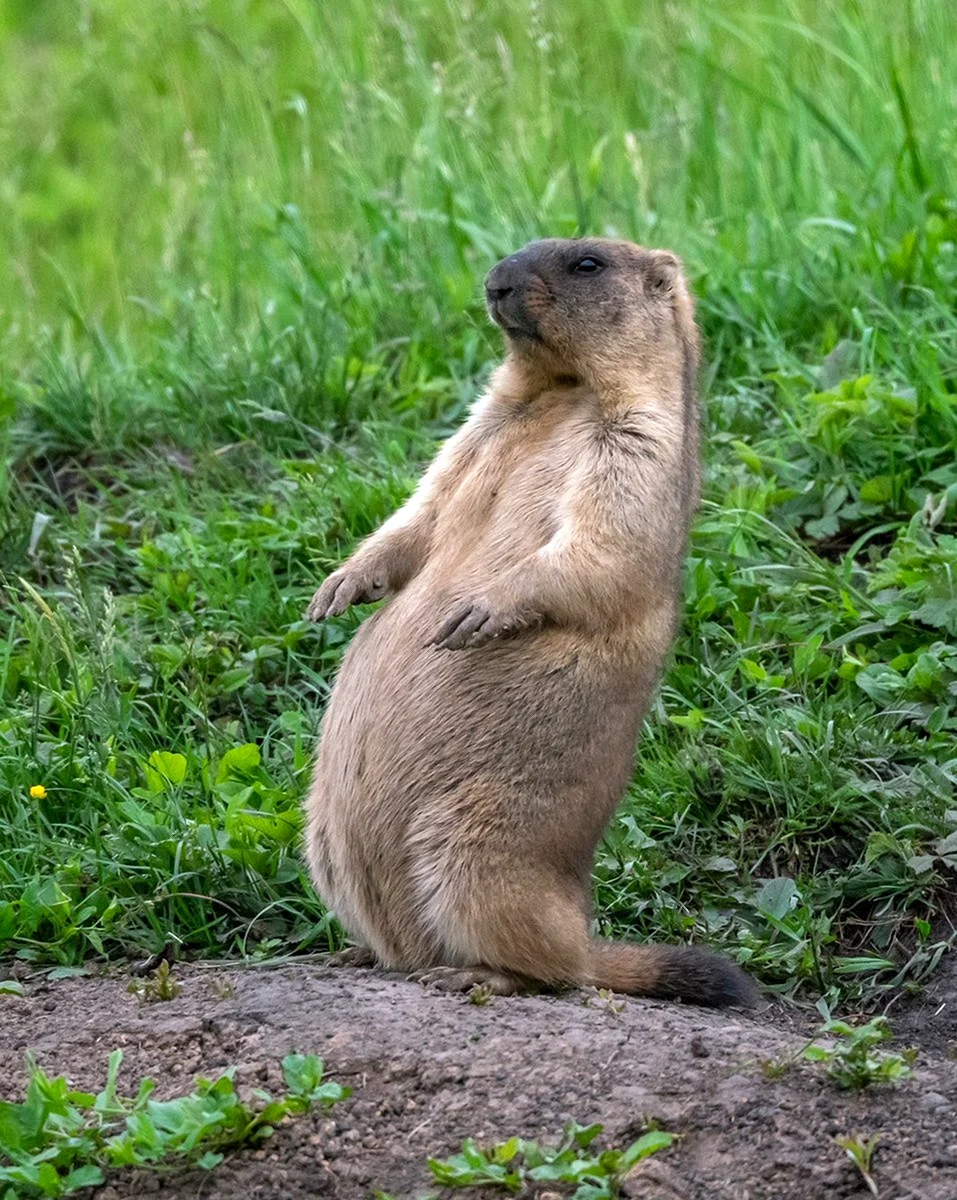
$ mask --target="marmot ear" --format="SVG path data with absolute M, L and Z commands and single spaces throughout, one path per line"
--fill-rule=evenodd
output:
M 677 256 L 670 251 L 662 250 L 650 251 L 645 273 L 648 290 L 652 293 L 666 294 L 672 291 L 681 272 L 681 263 Z

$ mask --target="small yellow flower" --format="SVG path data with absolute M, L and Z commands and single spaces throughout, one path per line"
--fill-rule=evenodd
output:
M 41 800 L 47 797 L 47 789 L 41 784 L 35 784 L 29 790 L 30 798 Z

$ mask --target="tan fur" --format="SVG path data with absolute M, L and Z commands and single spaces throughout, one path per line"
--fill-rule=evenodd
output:
M 415 493 L 317 592 L 308 615 L 320 621 L 353 603 L 391 597 L 358 631 L 343 661 L 329 704 L 308 803 L 307 856 L 316 886 L 348 931 L 386 967 L 426 973 L 445 987 L 484 981 L 497 992 L 537 984 L 588 984 L 717 1004 L 747 998 L 750 984 L 736 968 L 703 950 L 594 942 L 588 931 L 590 871 L 595 848 L 630 778 L 637 735 L 675 632 L 680 606 L 680 569 L 699 482 L 699 412 L 695 394 L 698 342 L 691 300 L 676 257 L 625 243 L 592 240 L 535 242 L 497 266 L 486 283 L 491 312 L 506 331 L 507 356 L 463 427 L 441 450 Z M 585 274 L 589 256 L 601 269 Z

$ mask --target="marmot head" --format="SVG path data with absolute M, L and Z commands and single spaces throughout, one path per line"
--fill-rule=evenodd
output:
M 697 347 L 692 304 L 678 258 L 668 251 L 647 249 L 627 242 L 585 237 L 581 239 L 549 239 L 533 242 L 499 262 L 485 279 L 488 312 L 504 333 L 511 358 L 553 377 L 570 376 L 592 379 L 673 364 L 679 369 L 689 352 L 695 356 Z

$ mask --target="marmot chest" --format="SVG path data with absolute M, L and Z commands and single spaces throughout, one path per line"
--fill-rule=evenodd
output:
M 498 568 L 507 566 L 547 544 L 561 521 L 561 503 L 570 475 L 581 458 L 591 432 L 581 418 L 550 421 L 526 422 L 506 426 L 483 446 L 461 476 L 440 512 L 433 538 L 430 566 L 484 560 Z

